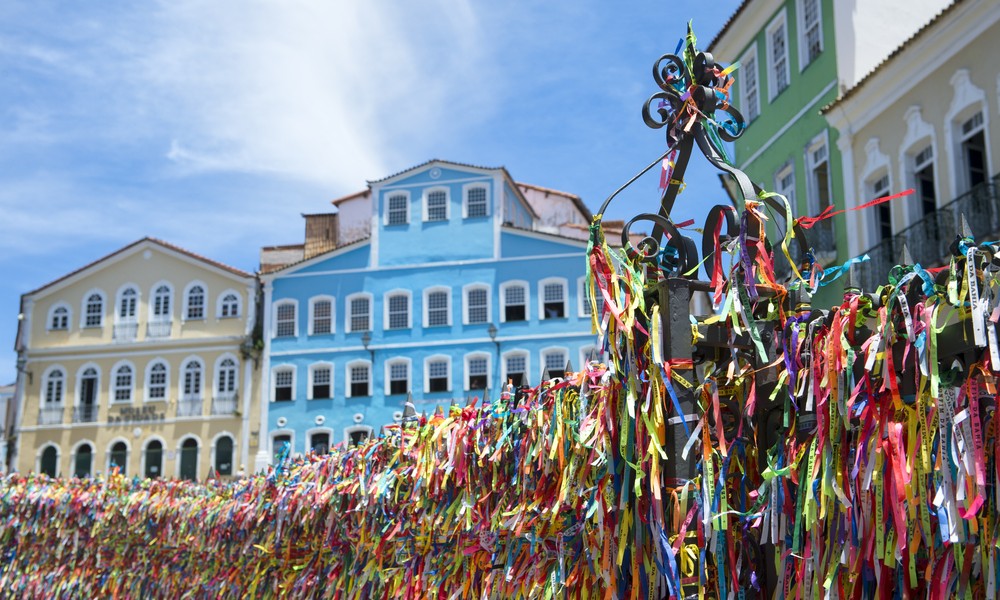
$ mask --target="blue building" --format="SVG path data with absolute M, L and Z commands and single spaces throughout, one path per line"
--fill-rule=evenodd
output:
M 514 182 L 505 168 L 485 168 L 434 160 L 369 184 L 365 191 L 333 201 L 333 213 L 306 216 L 306 241 L 301 245 L 265 247 L 262 252 L 265 345 L 262 366 L 262 422 L 269 430 L 257 462 L 260 468 L 286 440 L 296 453 L 359 441 L 400 418 L 408 397 L 420 412 L 489 393 L 503 383 L 537 385 L 544 371 L 555 378 L 569 366 L 576 368 L 595 351 L 589 305 L 583 293 L 588 212 L 578 196 Z

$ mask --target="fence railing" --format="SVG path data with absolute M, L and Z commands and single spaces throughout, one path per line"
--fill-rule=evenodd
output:
M 202 407 L 202 397 L 183 397 L 177 401 L 177 417 L 194 416 L 200 416 L 203 414 Z
M 155 320 L 147 323 L 147 338 L 156 338 L 169 337 L 171 332 L 172 321 L 168 320 Z
M 238 396 L 235 394 L 230 394 L 228 395 L 220 395 L 213 397 L 211 404 L 211 415 L 230 415 L 235 413 L 238 402 Z
M 98 409 L 97 405 L 82 405 L 74 407 L 73 420 L 74 423 L 88 423 L 97 421 Z
M 45 425 L 60 424 L 63 422 L 64 412 L 64 406 L 60 404 L 56 406 L 44 406 L 40 409 L 38 423 L 40 425 Z
M 113 338 L 115 342 L 129 342 L 133 341 L 137 338 L 138 328 L 138 322 L 125 322 L 123 323 L 115 323 L 113 327 Z

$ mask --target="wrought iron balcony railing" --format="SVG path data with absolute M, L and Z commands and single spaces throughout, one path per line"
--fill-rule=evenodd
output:
M 238 402 L 238 395 L 234 393 L 224 395 L 218 395 L 213 398 L 211 404 L 211 415 L 230 415 L 235 413 Z
M 73 420 L 74 423 L 89 423 L 97 421 L 98 411 L 98 407 L 95 405 L 83 405 L 74 407 Z
M 122 323 L 115 323 L 113 327 L 113 338 L 115 342 L 129 342 L 133 341 L 137 338 L 138 328 L 138 322 L 124 322 Z
M 38 425 L 44 425 L 60 424 L 63 422 L 64 412 L 64 407 L 61 403 L 57 405 L 47 406 L 41 407 L 39 414 Z
M 168 320 L 157 320 L 148 322 L 147 327 L 147 332 L 146 334 L 147 338 L 161 338 L 170 336 L 171 332 L 172 321 Z
M 202 416 L 202 397 L 182 397 L 177 404 L 177 417 L 194 416 Z

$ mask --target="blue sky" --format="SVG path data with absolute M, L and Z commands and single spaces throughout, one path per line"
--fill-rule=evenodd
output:
M 640 107 L 655 90 L 650 68 L 661 54 L 673 51 L 690 18 L 704 48 L 739 3 L 735 0 L 489 2 L 454 0 L 335 2 L 316 0 L 181 0 L 137 3 L 114 0 L 88 3 L 5 0 L 0 13 L 0 383 L 14 380 L 14 341 L 20 295 L 146 235 L 155 236 L 248 271 L 256 270 L 259 246 L 302 241 L 301 213 L 326 211 L 329 200 L 359 190 L 369 181 L 435 158 L 488 166 L 506 166 L 516 180 L 576 193 L 594 210 L 612 191 L 664 151 L 664 132 L 644 127 Z M 716 176 L 703 160 L 695 159 L 689 171 L 687 191 L 678 199 L 677 220 L 704 214 L 707 206 L 726 201 Z M 642 179 L 612 205 L 608 218 L 627 218 L 658 206 L 657 174 Z

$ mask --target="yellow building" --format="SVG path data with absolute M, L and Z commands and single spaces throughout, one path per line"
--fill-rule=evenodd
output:
M 95 475 L 116 465 L 129 475 L 179 477 L 202 480 L 215 471 L 224 476 L 236 474 L 257 449 L 259 434 L 258 394 L 254 387 L 255 359 L 256 277 L 156 239 L 145 238 L 22 296 L 17 345 L 19 363 L 16 466 L 20 472 L 44 472 L 54 476 Z

